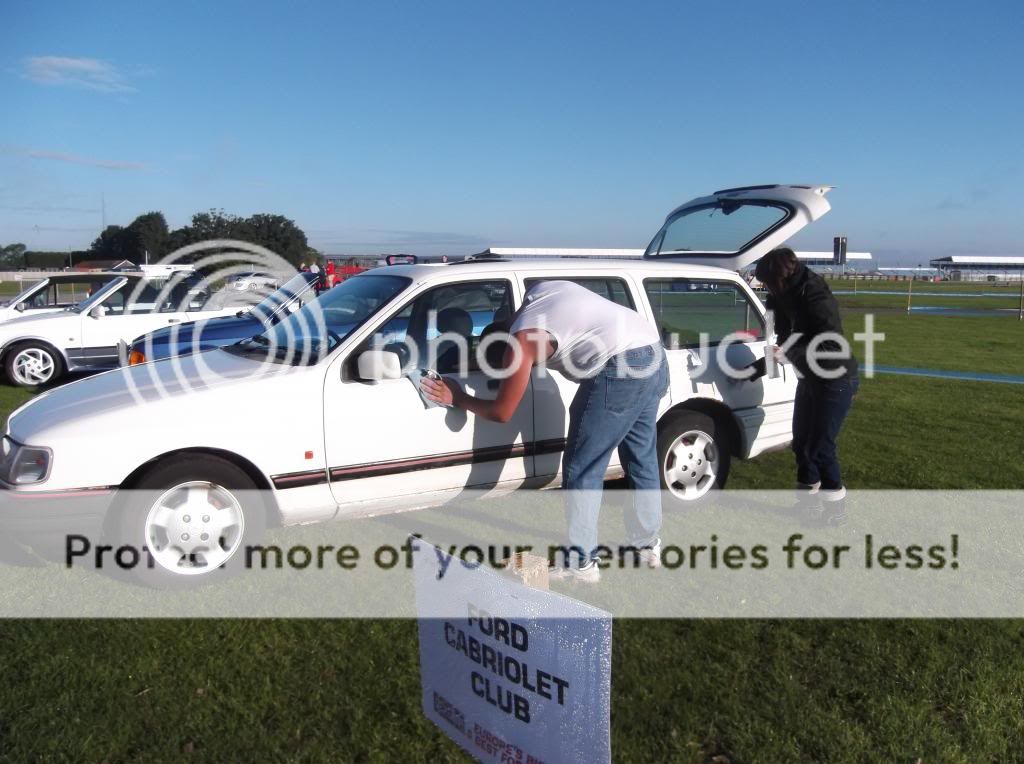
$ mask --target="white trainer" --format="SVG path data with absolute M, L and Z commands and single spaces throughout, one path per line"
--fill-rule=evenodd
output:
M 571 566 L 566 567 L 554 565 L 549 566 L 549 578 L 554 580 L 565 581 L 570 581 L 591 584 L 600 582 L 600 572 L 598 564 L 595 560 L 591 559 L 583 565 L 579 567 Z
M 822 488 L 819 493 L 822 500 L 827 501 L 838 501 L 844 499 L 846 496 L 846 486 L 841 485 L 837 488 Z
M 662 543 L 660 538 L 656 538 L 652 544 L 640 548 L 639 553 L 640 560 L 646 564 L 650 568 L 660 568 L 662 564 L 661 559 L 661 555 Z

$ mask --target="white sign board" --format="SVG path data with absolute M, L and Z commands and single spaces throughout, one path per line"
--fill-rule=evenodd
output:
M 414 554 L 423 705 L 424 714 L 477 760 L 489 762 L 605 762 L 610 760 L 611 614 L 553 592 L 534 589 L 484 566 L 469 566 L 421 540 Z

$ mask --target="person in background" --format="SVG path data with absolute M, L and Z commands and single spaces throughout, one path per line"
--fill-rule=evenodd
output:
M 321 269 L 315 261 L 309 265 L 309 271 L 317 276 L 317 280 L 314 286 L 315 295 L 319 296 L 322 290 L 323 282 L 323 278 Z
M 799 376 L 794 407 L 792 449 L 796 457 L 797 489 L 802 492 L 819 493 L 826 500 L 837 500 L 845 496 L 836 441 L 858 388 L 858 364 L 847 343 L 839 341 L 843 331 L 838 305 L 824 279 L 804 265 L 790 248 L 777 248 L 756 263 L 755 276 L 769 291 L 766 308 L 773 312 L 778 342 L 786 348 L 784 353 L 777 347 L 771 349 L 777 362 L 791 362 Z M 754 364 L 754 380 L 765 373 L 765 363 L 763 359 Z M 837 335 L 833 339 L 822 335 Z
M 334 261 L 328 259 L 325 269 L 326 273 L 325 278 L 325 282 L 326 288 L 332 288 L 336 285 L 335 276 L 336 271 Z
M 569 429 L 562 461 L 563 488 L 566 492 L 568 543 L 562 562 L 552 561 L 552 577 L 595 583 L 601 578 L 597 562 L 598 520 L 604 480 L 612 452 L 617 449 L 634 498 L 625 511 L 628 548 L 636 550 L 636 557 L 650 567 L 660 567 L 662 506 L 656 449 L 658 404 L 668 388 L 668 371 L 658 330 L 636 311 L 616 304 L 570 281 L 549 281 L 531 287 L 511 323 L 509 344 L 502 362 L 509 375 L 502 380 L 494 400 L 471 397 L 453 379 L 421 380 L 424 393 L 439 404 L 456 406 L 493 421 L 509 422 L 523 397 L 534 366 L 546 366 L 580 383 L 569 409 Z

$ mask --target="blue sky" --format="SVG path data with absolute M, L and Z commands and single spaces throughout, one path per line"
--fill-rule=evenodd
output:
M 35 248 L 85 247 L 98 234 L 102 194 L 108 223 L 126 223 L 142 212 L 162 209 L 173 227 L 212 206 L 242 215 L 273 211 L 295 219 L 316 246 L 329 253 L 399 251 L 460 254 L 494 246 L 644 247 L 668 210 L 682 201 L 728 186 L 773 182 L 834 184 L 832 213 L 795 239 L 802 248 L 830 249 L 833 234 L 847 234 L 851 249 L 870 249 L 885 262 L 914 262 L 949 253 L 1024 254 L 1021 202 L 1024 171 L 1024 11 L 1020 3 L 869 2 L 847 3 L 491 3 L 183 2 L 23 3 L 8 6 L 0 39 L 0 90 L 6 116 L 0 124 L 0 243 L 22 241 Z

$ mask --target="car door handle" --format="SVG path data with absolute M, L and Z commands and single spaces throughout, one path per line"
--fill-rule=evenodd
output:
M 168 319 L 168 323 L 171 324 L 180 323 L 180 319 Z

